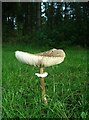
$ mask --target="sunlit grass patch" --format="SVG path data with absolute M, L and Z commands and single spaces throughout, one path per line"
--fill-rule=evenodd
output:
M 36 72 L 39 72 L 39 68 L 31 66 L 20 63 L 15 57 L 15 54 L 14 54 L 16 50 L 20 50 L 29 52 L 34 53 L 40 52 L 44 50 L 43 48 L 34 48 L 28 45 L 27 46 L 23 45 L 13 45 L 15 46 L 7 45 L 3 45 L 3 49 L 2 55 L 3 53 L 2 60 L 3 58 L 2 75 L 3 79 L 2 80 L 2 94 L 3 92 L 2 99 L 2 117 L 5 118 L 12 118 L 16 117 L 25 118 L 38 118 L 42 117 L 45 118 L 67 118 L 65 119 L 72 118 L 76 118 L 89 117 L 87 111 L 88 113 L 88 107 L 89 109 L 87 98 L 87 60 L 86 49 L 81 48 L 77 51 L 76 49 L 72 48 L 67 48 L 65 49 L 66 55 L 65 61 L 59 65 L 57 65 L 43 69 L 49 74 L 45 79 L 45 83 L 48 102 L 48 106 L 46 106 L 42 103 L 41 96 L 40 83 L 39 79 L 35 75 Z

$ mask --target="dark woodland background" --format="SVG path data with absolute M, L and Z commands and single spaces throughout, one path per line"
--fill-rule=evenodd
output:
M 2 31 L 3 43 L 23 43 L 36 45 L 41 46 L 48 46 L 57 47 L 62 46 L 60 47 L 68 46 L 72 46 L 76 45 L 85 47 L 87 46 L 88 34 L 89 13 L 89 10 L 88 3 L 82 3 L 78 2 L 74 3 L 70 2 L 66 3 L 54 2 L 30 2 L 5 2 L 3 3 L 2 4 Z

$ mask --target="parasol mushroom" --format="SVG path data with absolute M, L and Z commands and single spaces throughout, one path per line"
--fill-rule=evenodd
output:
M 49 74 L 46 72 L 44 72 L 44 67 L 48 67 L 54 65 L 59 64 L 64 61 L 65 55 L 64 51 L 60 49 L 52 49 L 50 50 L 45 52 L 34 54 L 29 53 L 20 51 L 16 51 L 15 54 L 16 58 L 22 62 L 27 64 L 36 66 L 40 67 L 40 73 L 35 73 L 35 76 L 36 74 L 39 78 L 40 76 L 40 81 L 42 92 L 42 99 L 46 105 L 47 103 L 47 102 L 45 90 L 44 77 L 45 77 Z

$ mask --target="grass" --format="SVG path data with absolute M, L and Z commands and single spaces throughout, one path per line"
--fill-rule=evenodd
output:
M 74 47 L 65 49 L 66 55 L 65 61 L 61 64 L 46 68 L 44 69 L 50 74 L 45 79 L 45 83 L 48 102 L 48 106 L 46 106 L 42 103 L 41 98 L 41 93 L 40 84 L 39 77 L 38 79 L 35 75 L 34 76 L 35 72 L 39 72 L 39 68 L 38 68 L 20 63 L 15 57 L 14 52 L 17 50 L 19 50 L 35 53 L 47 50 L 45 49 L 47 48 L 43 48 L 31 47 L 32 46 L 21 44 L 23 45 L 13 45 L 7 44 L 6 46 L 4 43 L 2 50 L 2 62 L 3 60 L 2 70 L 2 118 L 18 118 L 16 117 L 23 118 L 65 118 L 67 119 L 72 118 L 76 118 L 89 119 L 88 111 L 89 105 L 88 106 L 87 76 L 87 56 L 86 49 L 82 48 L 78 48 Z

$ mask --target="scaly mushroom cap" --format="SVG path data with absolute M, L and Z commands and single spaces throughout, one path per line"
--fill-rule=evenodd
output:
M 16 58 L 22 62 L 30 65 L 38 66 L 42 66 L 46 67 L 54 65 L 59 64 L 64 61 L 65 55 L 64 51 L 60 49 L 53 49 L 49 50 L 49 51 L 36 54 L 26 53 L 28 52 L 16 51 L 15 54 Z

